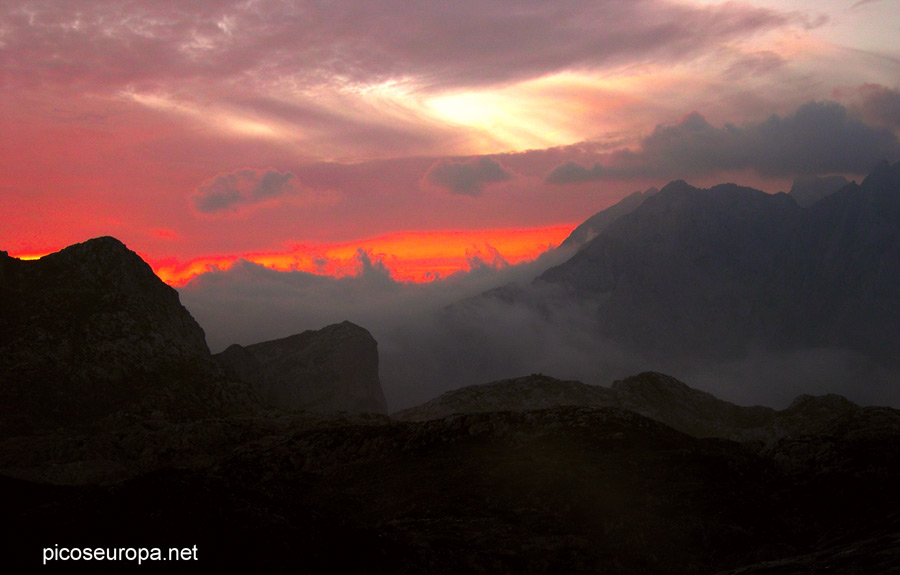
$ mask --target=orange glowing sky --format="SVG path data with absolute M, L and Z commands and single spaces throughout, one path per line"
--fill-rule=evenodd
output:
M 241 258 L 277 269 L 339 275 L 354 272 L 360 249 L 402 281 L 426 281 L 469 269 L 475 261 L 519 263 L 560 242 L 576 224 L 631 192 L 682 178 L 698 186 L 732 180 L 773 192 L 786 189 L 799 173 L 863 175 L 880 159 L 896 160 L 900 154 L 900 49 L 893 3 L 879 0 L 809 2 L 778 0 L 724 2 L 704 0 L 461 2 L 424 1 L 411 11 L 405 2 L 220 1 L 187 3 L 99 0 L 42 3 L 8 0 L 0 9 L 0 248 L 18 256 L 41 255 L 92 237 L 112 234 L 147 259 L 162 278 L 176 286 L 209 269 L 224 269 Z
M 332 244 L 298 245 L 292 250 L 280 253 L 258 253 L 205 257 L 183 262 L 171 258 L 159 260 L 145 256 L 159 277 L 172 286 L 181 286 L 197 275 L 214 269 L 227 270 L 239 258 L 279 271 L 302 271 L 339 277 L 347 275 L 354 275 L 358 272 L 360 251 L 365 252 L 371 260 L 381 262 L 396 281 L 407 282 L 431 281 L 477 265 L 500 266 L 530 261 L 551 247 L 555 247 L 570 233 L 573 225 L 528 229 L 419 232 L 401 232 L 371 239 Z

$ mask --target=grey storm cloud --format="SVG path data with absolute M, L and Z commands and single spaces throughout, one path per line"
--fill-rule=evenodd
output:
M 793 176 L 801 174 L 848 173 L 867 173 L 881 160 L 895 160 L 900 154 L 900 142 L 893 130 L 868 124 L 838 103 L 825 101 L 806 103 L 787 116 L 772 115 L 764 121 L 740 125 L 726 124 L 721 128 L 711 125 L 699 112 L 692 112 L 674 124 L 657 126 L 650 135 L 643 139 L 636 150 L 623 149 L 604 155 L 605 164 L 596 163 L 590 168 L 571 162 L 561 164 L 548 173 L 545 181 L 560 184 L 641 176 L 681 177 L 737 169 L 751 169 L 765 176 Z M 871 106 L 884 114 L 890 112 L 892 94 L 879 92 L 877 103 Z
M 508 181 L 514 178 L 514 174 L 505 168 L 495 159 L 488 157 L 481 157 L 462 161 L 446 160 L 440 160 L 428 169 L 425 175 L 425 181 L 433 185 L 443 187 L 454 193 L 463 195 L 476 196 L 481 195 L 486 185 Z
M 299 181 L 293 173 L 271 170 L 240 169 L 232 172 L 218 175 L 200 185 L 193 197 L 194 206 L 200 212 L 208 214 L 238 211 L 241 207 L 257 204 L 294 193 L 299 190 Z

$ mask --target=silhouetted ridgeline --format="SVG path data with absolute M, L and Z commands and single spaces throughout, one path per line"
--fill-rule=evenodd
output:
M 203 330 L 180 303 L 177 292 L 162 282 L 142 259 L 114 238 L 104 237 L 78 244 L 35 261 L 21 261 L 3 253 L 0 259 L 0 410 L 3 431 L 11 432 L 101 423 L 104 419 L 129 415 L 148 416 L 179 421 L 251 411 L 260 407 L 259 389 L 226 374 L 208 350 Z M 346 325 L 320 333 L 308 332 L 282 344 L 281 365 L 287 378 L 280 382 L 283 395 L 291 395 L 293 386 L 334 397 L 332 403 L 318 406 L 296 400 L 286 407 L 386 411 L 378 377 L 375 344 L 363 329 Z M 291 362 L 291 342 L 304 349 L 313 349 L 315 364 Z M 335 398 L 348 393 L 347 402 Z M 341 377 L 329 380 L 331 373 Z

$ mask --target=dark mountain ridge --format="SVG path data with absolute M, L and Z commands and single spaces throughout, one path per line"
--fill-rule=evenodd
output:
M 563 248 L 571 246 L 580 247 L 595 237 L 616 220 L 632 211 L 642 204 L 644 200 L 659 192 L 654 188 L 650 188 L 642 192 L 634 192 L 612 206 L 595 214 L 576 227 L 558 247 Z
M 740 357 L 751 345 L 781 351 L 811 347 L 847 349 L 895 366 L 900 360 L 900 330 L 895 329 L 900 317 L 900 164 L 881 164 L 860 184 L 850 184 L 803 209 L 787 194 L 770 194 L 730 184 L 700 190 L 680 181 L 673 182 L 612 223 L 566 262 L 546 271 L 534 281 L 562 287 L 571 299 L 595 302 L 598 331 L 651 357 L 693 358 L 699 361 Z

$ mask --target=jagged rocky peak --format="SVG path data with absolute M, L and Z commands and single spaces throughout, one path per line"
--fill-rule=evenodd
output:
M 38 428 L 48 425 L 87 424 L 121 411 L 165 414 L 172 417 L 189 417 L 220 412 L 244 401 L 241 393 L 223 386 L 221 372 L 209 353 L 203 330 L 180 302 L 178 293 L 155 276 L 149 265 L 115 238 L 103 237 L 77 244 L 34 261 L 23 261 L 5 256 L 0 267 L 0 396 L 3 400 L 1 411 L 10 413 L 6 423 L 16 420 Z
M 247 346 L 232 345 L 216 357 L 228 374 L 251 385 L 270 407 L 319 411 L 336 411 L 386 413 L 387 408 L 378 373 L 377 342 L 366 329 L 346 321 L 317 330 L 312 330 L 280 339 Z
M 754 346 L 777 353 L 814 349 L 847 350 L 895 369 L 900 336 L 893 319 L 900 309 L 900 226 L 900 164 L 881 163 L 861 184 L 848 184 L 804 209 L 788 194 L 769 194 L 730 183 L 699 190 L 682 181 L 671 182 L 586 244 L 567 261 L 544 272 L 534 283 L 548 283 L 564 290 L 570 299 L 595 306 L 597 331 L 657 365 L 687 366 L 696 369 L 724 360 L 743 360 Z
M 11 258 L 7 259 L 2 277 L 4 299 L 5 339 L 21 335 L 21 330 L 45 330 L 64 329 L 73 337 L 78 330 L 89 342 L 96 338 L 134 340 L 146 336 L 154 340 L 155 345 L 166 347 L 171 353 L 192 352 L 208 352 L 203 330 L 180 303 L 178 292 L 159 279 L 147 263 L 117 239 L 110 237 L 102 237 L 73 245 L 35 261 L 22 261 Z M 9 332 L 15 326 L 16 332 Z

